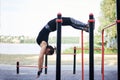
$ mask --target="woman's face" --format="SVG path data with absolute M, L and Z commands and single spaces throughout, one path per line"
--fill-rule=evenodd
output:
M 48 48 L 47 48 L 45 53 L 47 54 L 45 55 L 50 55 L 49 51 L 51 50 Z

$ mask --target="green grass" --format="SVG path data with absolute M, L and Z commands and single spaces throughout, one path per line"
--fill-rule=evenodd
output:
M 107 54 L 117 54 L 117 49 L 115 49 L 105 48 L 105 49 L 104 53 Z M 67 54 L 68 53 L 74 53 L 73 48 L 72 46 L 71 48 L 69 48 L 63 51 L 63 53 Z M 94 50 L 94 54 L 101 54 L 102 52 L 100 49 L 102 48 L 97 47 L 100 48 L 98 50 L 96 49 Z M 87 49 L 83 51 L 85 52 L 83 53 L 88 54 L 89 52 L 89 48 L 88 47 L 84 49 Z M 81 49 L 79 49 L 75 51 L 77 52 L 75 53 L 80 54 L 81 53 Z M 78 48 L 79 48 L 79 47 L 78 46 Z

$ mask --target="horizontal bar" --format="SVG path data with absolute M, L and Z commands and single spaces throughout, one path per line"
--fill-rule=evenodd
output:
M 22 66 L 16 66 L 19 67 L 30 67 L 37 68 L 39 66 L 34 66 L 24 65 L 26 66 L 20 65 Z M 49 68 L 47 66 L 43 66 L 45 67 L 41 67 L 44 68 Z
M 111 24 L 102 29 L 102 32 L 104 30 L 117 24 L 116 22 L 115 22 Z

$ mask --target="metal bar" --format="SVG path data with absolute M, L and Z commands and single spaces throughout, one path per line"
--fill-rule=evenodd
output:
M 47 63 L 48 61 L 47 62 L 48 58 L 47 57 L 49 56 L 45 55 L 45 66 L 47 66 Z M 47 68 L 45 68 L 45 74 L 47 74 Z
M 90 50 L 89 55 L 89 80 L 94 80 L 94 19 L 93 14 L 90 14 L 89 17 L 89 24 L 90 28 L 89 35 L 89 46 Z
M 116 9 L 117 13 L 117 40 L 118 38 L 117 42 L 118 52 L 118 60 L 117 58 L 118 62 L 117 60 L 118 64 L 118 80 L 120 80 L 120 40 L 119 42 L 120 38 L 120 0 L 116 0 L 116 4 L 117 10 Z M 118 22 L 118 20 L 119 20 L 119 21 Z
M 16 73 L 19 74 L 19 61 L 17 61 L 16 64 Z
M 83 43 L 84 45 L 83 34 L 83 29 L 81 32 L 81 47 L 82 51 L 81 49 L 82 53 L 81 51 L 82 55 L 81 53 L 82 59 L 81 57 L 82 61 L 82 80 L 84 80 L 84 47 Z
M 102 31 L 102 63 L 101 70 L 102 76 L 102 80 L 104 80 L 104 28 Z
M 62 21 L 62 18 L 60 12 L 57 16 L 56 22 L 57 32 L 57 47 L 56 54 L 57 52 L 56 63 L 56 80 L 61 80 L 61 27 L 62 23 L 61 25 Z
M 73 66 L 73 74 L 76 74 L 76 47 L 74 47 L 74 55 Z

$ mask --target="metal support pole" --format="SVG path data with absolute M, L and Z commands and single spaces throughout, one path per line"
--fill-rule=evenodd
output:
M 89 25 L 90 29 L 89 34 L 89 49 L 90 47 L 89 56 L 89 80 L 94 80 L 94 18 L 93 14 L 90 14 L 89 17 Z
M 47 67 L 47 57 L 49 56 L 45 55 L 45 67 Z M 45 68 L 45 74 L 47 74 L 47 68 Z
M 102 76 L 102 80 L 104 80 L 104 28 L 102 31 L 102 62 L 101 66 L 102 65 L 101 67 L 102 71 L 101 69 Z
M 62 23 L 61 25 L 62 21 L 62 18 L 60 12 L 57 16 L 56 22 L 57 34 L 57 47 L 56 54 L 57 52 L 56 61 L 56 80 L 61 80 L 61 27 Z
M 82 59 L 81 57 L 82 61 L 81 59 L 82 63 L 82 80 L 84 80 L 84 47 L 83 43 L 84 45 L 83 34 L 83 29 L 81 32 L 81 49 L 82 47 L 81 52 L 82 54 L 81 55 Z
M 118 41 L 117 39 L 118 52 L 118 80 L 120 80 L 120 40 L 119 42 L 120 38 L 120 22 L 117 22 L 117 37 Z M 120 0 L 116 0 L 116 4 L 117 10 L 116 9 L 117 13 L 117 20 L 120 20 Z
M 74 47 L 74 55 L 73 66 L 73 74 L 76 74 L 76 47 Z
M 17 61 L 16 64 L 16 73 L 19 74 L 19 61 Z

